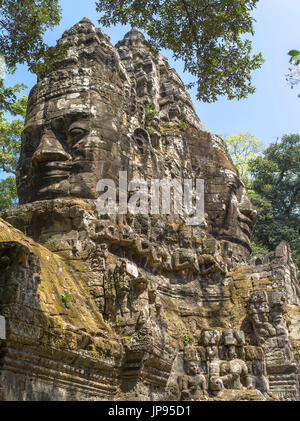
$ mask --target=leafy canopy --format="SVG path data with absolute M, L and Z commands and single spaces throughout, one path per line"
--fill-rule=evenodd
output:
M 14 176 L 10 176 L 3 180 L 0 180 L 0 211 L 11 207 L 16 205 L 17 203 L 17 191 L 16 187 L 15 178 Z
M 58 0 L 24 0 L 20 1 L 10 0 L 0 0 L 0 49 L 1 61 L 0 65 L 1 69 L 0 80 L 0 110 L 10 111 L 13 103 L 16 99 L 16 93 L 19 93 L 18 88 L 8 88 L 4 86 L 4 65 L 8 72 L 15 72 L 17 64 L 27 64 L 30 71 L 37 73 L 41 73 L 45 72 L 47 68 L 53 65 L 54 60 L 62 56 L 65 50 L 61 46 L 49 47 L 43 42 L 43 35 L 47 29 L 51 29 L 60 22 L 61 14 L 61 10 L 59 6 Z
M 251 83 L 250 73 L 261 66 L 263 60 L 261 54 L 251 55 L 251 42 L 245 38 L 245 34 L 253 34 L 253 19 L 250 12 L 256 7 L 257 0 L 118 0 L 101 0 L 96 3 L 97 11 L 103 13 L 98 22 L 107 27 L 118 23 L 125 24 L 130 24 L 145 31 L 149 37 L 152 48 L 157 49 L 165 48 L 172 51 L 175 59 L 181 59 L 184 63 L 184 70 L 190 72 L 198 81 L 191 85 L 197 84 L 197 98 L 205 102 L 211 102 L 216 101 L 219 95 L 225 95 L 230 99 L 240 99 L 255 91 Z
M 10 122 L 6 119 L 0 116 L 0 169 L 8 173 L 15 174 L 21 146 L 21 134 L 23 129 L 27 103 L 27 96 L 23 96 L 15 101 L 12 105 L 12 110 L 15 116 L 21 116 L 22 118 L 15 119 Z
M 259 157 L 249 163 L 250 171 L 255 178 L 252 183 L 253 186 L 258 193 L 263 195 L 272 203 L 276 215 L 284 214 L 289 216 L 296 215 L 300 218 L 300 136 L 296 134 L 283 136 L 281 142 L 277 142 L 270 145 L 264 152 L 264 157 Z
M 286 76 L 286 79 L 289 84 L 292 88 L 300 82 L 300 51 L 296 50 L 290 50 L 288 54 L 290 57 L 289 63 L 290 61 L 291 67 L 289 68 L 289 72 Z M 298 96 L 300 97 L 300 93 Z
M 290 50 L 288 54 L 291 58 L 290 59 L 290 63 L 297 65 L 300 64 L 300 51 L 296 50 Z
M 10 174 L 6 179 L 0 181 L 0 210 L 17 205 L 17 193 L 15 176 L 21 145 L 21 134 L 23 127 L 27 104 L 27 96 L 20 97 L 12 104 L 11 108 L 13 115 L 22 117 L 12 120 L 11 122 L 0 116 L 0 170 L 1 170 Z
M 284 135 L 280 142 L 273 143 L 263 152 L 263 156 L 259 156 L 255 159 L 249 162 L 249 171 L 252 176 L 251 187 L 248 191 L 248 195 L 255 206 L 258 212 L 256 221 L 254 227 L 252 239 L 256 247 L 260 247 L 268 250 L 272 250 L 279 244 L 281 240 L 286 240 L 291 246 L 293 253 L 293 257 L 297 267 L 300 271 L 300 137 L 298 134 Z
M 256 139 L 251 133 L 243 132 L 238 135 L 234 135 L 230 137 L 224 139 L 234 163 L 238 170 L 240 175 L 244 180 L 247 175 L 249 166 L 249 161 L 257 157 L 257 155 L 261 150 L 261 146 L 258 139 Z

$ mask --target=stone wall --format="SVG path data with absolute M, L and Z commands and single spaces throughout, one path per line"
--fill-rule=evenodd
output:
M 5 318 L 6 337 L 0 336 L 0 400 L 299 400 L 300 291 L 289 245 L 283 242 L 268 256 L 251 256 L 250 235 L 256 212 L 246 195 L 245 188 L 221 138 L 203 131 L 190 98 L 180 78 L 164 57 L 151 51 L 142 34 L 133 29 L 113 48 L 107 36 L 86 18 L 64 33 L 60 42 L 69 46 L 67 57 L 56 65 L 56 70 L 41 78 L 30 94 L 17 177 L 20 206 L 2 211 L 0 223 L 0 315 Z M 108 177 L 117 183 L 120 171 L 127 171 L 128 182 L 134 178 L 179 180 L 201 178 L 204 183 L 204 219 L 198 224 L 188 225 L 184 214 L 97 214 L 97 181 Z

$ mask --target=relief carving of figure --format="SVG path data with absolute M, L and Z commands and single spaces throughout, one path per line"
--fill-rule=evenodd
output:
M 202 371 L 200 362 L 197 358 L 197 353 L 195 348 L 189 346 L 184 353 L 184 370 L 185 374 L 179 377 L 178 380 L 179 389 L 181 392 L 181 400 L 200 400 L 204 393 L 207 389 L 207 384 L 206 377 Z

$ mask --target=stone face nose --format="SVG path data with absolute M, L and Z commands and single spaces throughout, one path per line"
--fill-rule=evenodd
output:
M 70 160 L 71 156 L 64 150 L 60 142 L 59 142 L 51 131 L 47 131 L 49 132 L 44 133 L 41 139 L 41 141 L 32 158 L 31 164 L 34 166 L 41 162 L 64 161 Z
M 245 193 L 244 199 L 241 204 L 240 207 L 240 212 L 253 221 L 256 219 L 257 213 L 256 209 L 254 207 L 246 195 Z

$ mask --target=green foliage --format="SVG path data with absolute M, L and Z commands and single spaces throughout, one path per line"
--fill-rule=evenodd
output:
M 2 117 L 0 117 L 0 169 L 5 172 L 15 174 L 21 146 L 21 133 L 23 129 L 25 113 L 26 113 L 27 100 L 27 96 L 23 96 L 14 102 L 11 107 L 12 112 L 14 115 L 24 117 L 21 119 L 16 119 L 10 122 Z
M 68 300 L 70 299 L 70 296 L 66 295 L 62 295 L 61 298 L 64 305 L 68 310 L 70 308 L 70 304 L 69 306 Z
M 177 124 L 179 128 L 187 129 L 189 126 L 186 122 L 181 121 Z
M 187 346 L 188 345 L 190 340 L 188 335 L 185 335 L 184 340 L 184 345 Z
M 17 203 L 17 191 L 16 187 L 15 178 L 14 176 L 10 176 L 3 180 L 0 180 L 0 211 L 5 210 L 3 209 L 9 208 L 16 205 Z
M 292 50 L 287 54 L 291 57 L 289 61 L 291 65 L 289 69 L 289 73 L 286 75 L 286 79 L 288 83 L 291 87 L 292 88 L 300 82 L 300 51 L 296 50 Z M 300 97 L 300 93 L 298 96 Z
M 252 254 L 253 256 L 258 255 L 260 254 L 264 256 L 269 253 L 270 250 L 265 246 L 259 243 L 255 243 L 253 239 L 251 243 L 252 250 Z
M 151 136 L 155 133 L 154 132 L 152 129 L 148 128 L 147 127 L 147 131 L 150 136 Z
M 160 111 L 156 110 L 154 104 L 146 104 L 145 106 L 144 104 L 145 114 L 145 126 L 148 127 L 152 122 L 154 118 L 159 112 Z
M 5 87 L 4 83 L 4 79 L 0 79 L 0 118 L 2 117 L 3 113 L 7 111 L 14 115 L 16 114 L 14 108 L 14 104 L 17 100 L 17 94 L 21 92 L 21 91 L 27 87 L 23 84 L 17 84 L 13 87 Z
M 11 112 L 13 115 L 23 117 L 9 121 L 0 116 L 0 170 L 1 170 L 10 174 L 16 174 L 16 170 L 21 146 L 21 133 L 23 129 L 25 113 L 26 113 L 27 100 L 27 96 L 24 96 L 17 99 L 11 106 Z M 11 175 L 0 182 L 0 210 L 14 206 L 17 204 L 17 193 L 15 175 Z
M 296 134 L 292 135 L 287 135 L 282 137 L 282 141 L 271 144 L 264 152 L 264 157 L 259 157 L 249 163 L 250 172 L 254 177 L 252 184 L 253 189 L 258 193 L 263 195 L 267 199 L 271 201 L 277 215 L 282 214 L 290 215 L 293 214 L 299 214 L 300 208 L 300 136 Z
M 24 0 L 16 2 L 15 0 L 2 0 L 0 3 L 0 12 L 1 16 L 0 25 L 1 30 L 0 35 L 0 50 L 5 59 L 6 64 L 8 71 L 15 71 L 16 65 L 26 63 L 32 69 L 41 58 L 48 54 L 48 48 L 43 41 L 43 35 L 47 29 L 51 29 L 60 23 L 61 11 L 58 0 Z
M 131 25 L 144 30 L 149 37 L 151 48 L 157 50 L 164 48 L 172 51 L 175 59 L 181 59 L 184 63 L 184 70 L 189 72 L 195 77 L 196 82 L 188 87 L 197 84 L 197 98 L 205 102 L 211 102 L 216 101 L 219 95 L 224 95 L 231 99 L 240 99 L 255 91 L 251 84 L 250 72 L 260 67 L 263 61 L 261 54 L 251 55 L 251 42 L 245 38 L 246 33 L 253 35 L 253 19 L 250 14 L 255 7 L 258 0 L 171 0 L 133 0 L 129 1 L 119 0 L 100 0 L 96 2 L 98 12 L 103 13 L 99 21 L 105 27 L 119 23 Z
M 292 63 L 296 65 L 300 64 L 300 51 L 296 50 L 290 50 L 288 54 L 289 55 L 291 56 L 290 61 L 290 63 Z
M 158 114 L 159 111 L 155 109 L 155 108 L 154 104 L 146 104 L 145 103 L 144 108 L 148 113 L 155 115 Z
M 272 143 L 263 153 L 264 154 L 249 162 L 249 171 L 252 175 L 251 184 L 251 189 L 248 190 L 248 194 L 258 213 L 254 228 L 252 237 L 255 247 L 261 247 L 272 251 L 282 240 L 286 240 L 291 246 L 293 253 L 293 258 L 296 265 L 300 270 L 300 136 L 296 134 L 282 136 L 281 142 Z
M 226 143 L 234 163 L 238 170 L 240 175 L 244 180 L 247 175 L 248 171 L 248 165 L 249 161 L 257 157 L 257 155 L 262 149 L 258 139 L 256 139 L 253 135 L 249 133 L 243 132 L 238 135 L 234 135 L 230 137 L 223 139 Z
M 206 128 L 206 125 L 202 123 L 202 130 L 209 133 L 213 133 L 212 132 L 207 126 Z M 221 137 L 223 137 L 222 135 Z
M 59 45 L 49 48 L 43 41 L 43 35 L 47 29 L 51 29 L 59 24 L 61 16 L 61 9 L 57 0 L 24 0 L 20 1 L 10 0 L 0 0 L 0 50 L 2 58 L 0 66 L 1 67 L 0 82 L 0 110 L 11 111 L 12 103 L 16 101 L 16 88 L 4 87 L 4 74 L 5 70 L 11 73 L 15 71 L 18 64 L 27 64 L 31 72 L 38 73 L 43 73 L 53 65 L 54 60 L 61 58 L 65 53 L 65 47 Z

